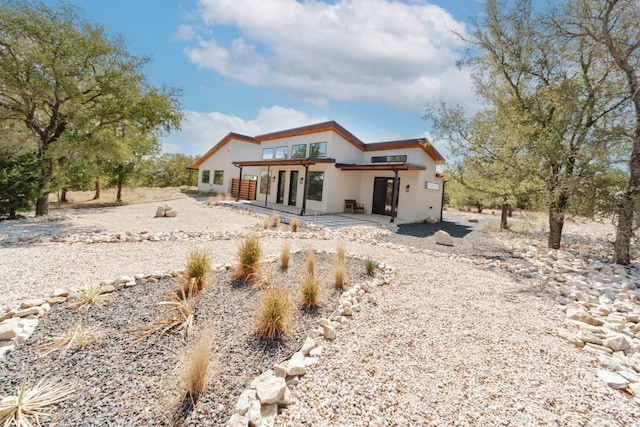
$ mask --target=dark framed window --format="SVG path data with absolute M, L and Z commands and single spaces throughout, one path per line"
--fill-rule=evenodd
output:
M 306 156 L 306 152 L 307 148 L 306 144 L 295 144 L 297 145 L 292 145 L 291 159 L 292 158 L 305 158 Z
M 323 194 L 324 172 L 308 172 L 308 185 L 307 198 L 308 200 L 321 201 Z
M 260 177 L 260 193 L 265 194 L 269 193 L 270 187 L 270 173 L 267 171 L 262 171 Z
M 208 170 L 203 170 L 201 179 L 201 183 L 210 183 L 210 171 Z
M 286 146 L 282 146 L 284 147 L 277 147 L 275 150 L 275 159 L 287 159 L 288 151 L 288 147 Z
M 214 171 L 213 184 L 218 185 L 223 185 L 224 170 L 216 170 Z
M 326 155 L 326 142 L 319 142 L 317 143 L 311 143 L 309 146 L 309 156 L 310 158 L 317 157 L 325 157 Z
M 372 156 L 371 161 L 373 163 L 377 163 L 398 162 L 406 162 L 407 160 L 407 155 L 390 155 L 388 156 Z
M 440 185 L 441 184 L 432 182 L 426 181 L 425 182 L 424 188 L 428 190 L 438 190 L 440 189 Z
M 273 159 L 274 153 L 274 149 L 272 148 L 265 148 L 263 149 L 262 158 L 264 160 L 269 160 Z

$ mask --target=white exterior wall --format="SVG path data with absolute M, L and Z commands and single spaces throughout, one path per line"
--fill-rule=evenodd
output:
M 231 186 L 232 178 L 239 178 L 239 168 L 233 165 L 232 161 L 247 160 L 255 159 L 260 151 L 260 146 L 249 142 L 238 140 L 230 140 L 218 151 L 199 166 L 198 177 L 198 190 L 205 192 L 215 192 L 227 194 L 231 192 Z M 223 185 L 217 185 L 213 184 L 214 174 L 214 170 L 224 170 Z M 243 170 L 243 175 L 258 175 L 257 167 L 245 167 Z M 202 175 L 205 170 L 210 170 L 210 178 L 208 183 L 202 183 Z

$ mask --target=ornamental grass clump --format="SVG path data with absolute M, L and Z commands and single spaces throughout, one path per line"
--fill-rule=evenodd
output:
M 83 327 L 81 323 L 77 323 L 70 328 L 66 333 L 60 336 L 54 337 L 51 339 L 52 343 L 49 349 L 44 353 L 47 355 L 56 351 L 60 351 L 59 358 L 61 358 L 71 349 L 81 350 L 94 342 L 104 334 L 99 328 L 94 326 L 90 327 Z
M 247 282 L 257 282 L 259 279 L 259 264 L 262 253 L 262 249 L 258 238 L 254 236 L 251 236 L 246 238 L 239 246 L 237 257 L 238 257 L 239 265 L 234 270 L 232 277 L 233 280 Z
M 290 257 L 290 244 L 288 241 L 284 241 L 281 247 L 280 256 L 280 267 L 283 271 L 284 270 L 288 269 L 289 265 Z
M 323 292 L 322 285 L 319 278 L 313 274 L 307 274 L 302 279 L 299 290 L 300 299 L 300 303 L 303 308 L 308 310 L 317 308 L 322 304 Z
M 299 220 L 296 218 L 291 218 L 289 222 L 289 225 L 291 232 L 296 232 L 299 230 L 300 224 Z
M 377 267 L 376 263 L 368 257 L 364 260 L 363 264 L 365 271 L 369 276 L 373 276 Z
M 313 249 L 309 249 L 307 252 L 306 262 L 307 272 L 308 274 L 313 275 L 315 274 L 316 266 L 316 264 L 315 253 Z
M 87 308 L 90 306 L 101 306 L 108 300 L 108 296 L 102 292 L 103 290 L 101 285 L 97 284 L 92 284 L 78 290 L 74 295 L 80 299 L 69 306 L 75 308 Z
M 185 291 L 182 287 L 177 293 L 172 293 L 165 297 L 166 300 L 158 303 L 158 305 L 168 306 L 172 311 L 166 316 L 157 320 L 151 324 L 145 327 L 137 329 L 125 331 L 126 332 L 139 332 L 135 339 L 142 339 L 157 333 L 162 335 L 171 330 L 179 331 L 185 338 L 191 335 L 193 328 L 196 308 L 198 301 L 198 297 L 190 297 L 190 294 Z
M 57 404 L 67 399 L 74 391 L 73 387 L 69 383 L 53 382 L 46 382 L 42 379 L 36 386 L 29 388 L 26 387 L 28 376 L 26 369 L 25 371 L 22 382 L 15 396 L 6 396 L 0 399 L 0 425 L 7 427 L 13 425 L 17 427 L 33 427 L 34 425 L 41 426 L 40 422 L 41 418 L 52 416 L 50 412 L 43 412 L 44 408 Z
M 193 292 L 198 293 L 202 291 L 208 284 L 209 276 L 211 268 L 211 256 L 209 252 L 205 250 L 200 250 L 196 249 L 191 251 L 188 256 L 184 275 L 186 280 L 188 283 L 188 289 L 189 293 Z
M 262 339 L 272 340 L 286 337 L 293 328 L 293 306 L 286 290 L 281 287 L 276 286 L 264 290 L 262 295 L 254 317 L 255 327 L 255 333 Z
M 271 217 L 271 226 L 276 228 L 280 227 L 281 223 L 281 219 L 278 213 L 273 213 Z
M 211 331 L 205 330 L 200 335 L 193 346 L 186 355 L 183 367 L 181 374 L 181 378 L 188 396 L 193 399 L 197 398 L 202 392 L 206 385 L 206 380 L 210 365 L 210 356 L 213 343 Z
M 345 284 L 346 266 L 346 252 L 344 243 L 340 242 L 337 247 L 336 253 L 336 257 L 334 261 L 334 283 L 337 289 L 343 289 Z
M 269 227 L 270 221 L 270 217 L 268 216 L 264 216 L 262 219 L 262 228 L 264 229 L 268 229 Z

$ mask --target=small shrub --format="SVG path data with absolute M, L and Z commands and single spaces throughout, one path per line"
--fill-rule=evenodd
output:
M 182 372 L 182 381 L 186 389 L 187 395 L 193 399 L 202 393 L 205 387 L 207 375 L 209 370 L 209 362 L 213 341 L 211 331 L 205 330 L 199 337 L 186 356 Z
M 185 271 L 185 277 L 189 283 L 189 287 L 188 291 L 198 293 L 207 286 L 208 278 L 211 267 L 211 261 L 210 263 L 211 256 L 209 252 L 205 250 L 199 250 L 192 250 L 188 256 Z
M 293 326 L 293 308 L 286 290 L 280 287 L 271 287 L 264 291 L 255 316 L 255 332 L 260 338 L 271 340 L 286 337 L 290 332 Z
M 298 219 L 294 217 L 290 219 L 289 225 L 291 232 L 296 232 L 299 230 L 300 224 Z
M 101 285 L 97 284 L 92 284 L 78 290 L 75 295 L 80 299 L 69 306 L 75 308 L 80 308 L 84 307 L 87 308 L 90 306 L 100 306 L 106 302 L 108 298 L 107 295 L 102 293 L 102 289 Z
M 64 335 L 52 338 L 52 344 L 49 350 L 44 353 L 46 355 L 56 351 L 60 351 L 59 359 L 63 357 L 70 348 L 83 349 L 98 339 L 103 334 L 98 327 L 83 327 L 81 323 L 77 323 L 70 328 Z
M 274 212 L 271 217 L 271 226 L 277 228 L 280 226 L 281 222 L 280 215 Z
M 57 382 L 46 382 L 42 379 L 35 387 L 29 388 L 26 387 L 28 376 L 26 369 L 24 375 L 21 385 L 15 396 L 6 396 L 0 399 L 0 425 L 7 427 L 13 424 L 17 427 L 31 427 L 35 425 L 40 426 L 40 419 L 53 415 L 42 411 L 48 406 L 57 404 L 67 399 L 74 391 L 73 387 L 70 384 Z
M 183 288 L 178 293 L 174 293 L 167 296 L 165 301 L 158 303 L 158 305 L 165 305 L 171 308 L 171 314 L 163 318 L 157 320 L 150 325 L 142 328 L 125 331 L 126 332 L 140 332 L 135 338 L 140 339 L 145 338 L 156 333 L 163 334 L 173 329 L 181 331 L 184 337 L 189 336 L 193 329 L 193 325 L 196 307 L 198 300 L 197 298 L 190 298 L 188 293 Z
M 264 216 L 262 219 L 262 225 L 263 229 L 268 229 L 269 227 L 270 221 L 270 217 L 268 216 Z
M 284 241 L 281 247 L 280 258 L 280 267 L 283 271 L 289 267 L 290 255 L 290 244 L 288 241 Z
M 339 242 L 336 249 L 336 260 L 337 262 L 346 263 L 346 248 L 344 242 Z
M 238 251 L 237 257 L 238 255 L 239 264 L 234 271 L 232 276 L 233 280 L 240 280 L 244 282 L 251 281 L 255 281 L 258 279 L 259 263 L 261 258 L 262 251 L 258 237 L 252 236 L 246 238 L 240 245 Z
M 368 257 L 367 258 L 363 263 L 365 271 L 368 275 L 373 276 L 377 267 L 376 263 Z
M 307 273 L 314 276 L 316 268 L 316 264 L 315 253 L 313 249 L 309 249 L 307 252 L 306 264 L 307 268 Z
M 345 284 L 346 262 L 338 257 L 334 263 L 334 283 L 336 288 L 343 289 Z
M 317 276 L 312 274 L 308 274 L 303 277 L 299 290 L 301 306 L 305 309 L 311 309 L 319 307 L 321 304 L 323 295 L 321 282 Z

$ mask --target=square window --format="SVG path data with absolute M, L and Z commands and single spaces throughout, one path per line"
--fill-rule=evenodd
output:
M 319 142 L 317 143 L 311 143 L 309 147 L 309 156 L 310 158 L 317 157 L 325 157 L 326 155 L 326 142 Z
M 306 156 L 306 152 L 307 148 L 306 144 L 298 144 L 296 145 L 292 145 L 292 149 L 291 158 L 305 158 Z
M 269 160 L 273 159 L 274 153 L 274 149 L 272 148 L 265 148 L 263 149 L 262 158 L 264 160 Z
M 428 190 L 436 190 L 436 191 L 440 189 L 440 184 L 432 182 L 426 181 L 425 180 L 425 184 L 424 188 Z
M 218 185 L 223 185 L 223 181 L 224 171 L 222 170 L 215 170 L 214 173 L 213 184 Z
M 206 183 L 206 184 L 210 183 L 210 171 L 208 170 L 203 170 L 202 173 L 201 179 L 201 183 Z
M 275 150 L 275 159 L 287 159 L 288 151 L 288 147 L 286 146 L 282 146 L 284 147 L 277 147 Z

